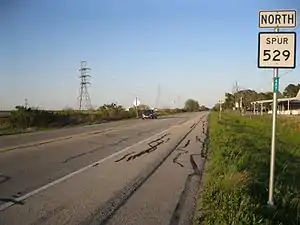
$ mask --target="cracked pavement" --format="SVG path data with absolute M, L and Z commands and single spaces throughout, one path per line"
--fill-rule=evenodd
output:
M 180 221 L 188 221 L 182 214 L 182 208 L 186 210 L 190 207 L 182 207 L 188 200 L 193 206 L 190 196 L 182 196 L 182 193 L 194 193 L 201 178 L 202 168 L 206 155 L 204 145 L 205 141 L 208 113 L 187 113 L 160 120 L 139 121 L 139 124 L 117 128 L 113 131 L 95 131 L 91 134 L 56 142 L 0 153 L 0 224 L 113 224 L 180 224 Z M 151 214 L 157 210 L 156 215 Z

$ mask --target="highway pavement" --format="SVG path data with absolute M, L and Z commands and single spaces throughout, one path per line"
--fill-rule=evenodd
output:
M 55 129 L 46 131 L 42 131 L 36 132 L 13 135 L 0 136 L 0 151 L 6 151 L 15 149 L 19 149 L 25 147 L 29 145 L 34 145 L 53 142 L 60 140 L 64 140 L 74 138 L 79 136 L 83 136 L 93 134 L 98 134 L 105 131 L 109 131 L 122 128 L 123 127 L 127 127 L 141 124 L 141 120 L 130 119 L 128 120 L 123 120 L 114 122 L 110 122 L 92 125 L 72 127 L 67 128 Z M 160 119 L 174 118 L 174 115 L 161 116 Z M 178 116 L 183 115 L 179 113 L 176 117 Z
M 186 224 L 190 221 L 194 205 L 194 197 L 200 183 L 205 156 L 204 141 L 206 136 L 207 120 L 208 113 L 188 113 L 175 115 L 154 120 L 136 120 L 115 122 L 90 127 L 76 128 L 63 131 L 59 130 L 57 135 L 54 131 L 37 134 L 28 134 L 29 139 L 24 138 L 16 144 L 12 140 L 18 140 L 19 136 L 10 136 L 1 147 L 6 149 L 0 153 L 0 224 L 58 224 L 160 224 Z

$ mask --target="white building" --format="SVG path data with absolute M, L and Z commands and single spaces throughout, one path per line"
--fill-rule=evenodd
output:
M 289 98 L 282 98 L 278 99 L 278 114 L 283 115 L 300 115 L 300 89 L 298 93 L 296 96 L 297 97 Z M 251 102 L 251 103 L 253 106 L 253 110 L 254 114 L 256 114 L 263 113 L 264 105 L 265 104 L 267 103 L 272 104 L 273 100 L 273 99 L 269 100 L 264 100 Z M 269 109 L 268 114 L 272 114 L 272 110 L 270 110 Z

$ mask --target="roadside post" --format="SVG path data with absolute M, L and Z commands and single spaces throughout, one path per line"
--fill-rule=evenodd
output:
M 223 119 L 222 118 L 222 109 L 223 111 L 222 107 L 223 101 L 219 100 L 219 120 Z
M 268 199 L 268 206 L 274 206 L 273 193 L 274 186 L 275 164 L 276 135 L 277 106 L 277 94 L 279 91 L 279 80 L 278 69 L 294 69 L 296 66 L 296 32 L 280 32 L 279 29 L 284 28 L 296 28 L 296 10 L 277 10 L 275 11 L 259 11 L 259 28 L 270 28 L 274 29 L 274 32 L 259 32 L 258 37 L 258 68 L 273 68 L 273 94 L 272 129 L 271 155 L 270 160 L 269 194 Z

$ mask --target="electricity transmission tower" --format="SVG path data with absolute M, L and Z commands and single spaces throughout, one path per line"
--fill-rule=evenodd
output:
M 81 61 L 81 68 L 79 69 L 80 73 L 80 85 L 79 104 L 79 110 L 86 109 L 91 109 L 92 107 L 91 103 L 91 99 L 88 92 L 88 86 L 91 84 L 89 80 L 90 77 L 89 72 L 91 69 L 87 67 L 87 62 L 85 61 Z
M 240 86 L 239 86 L 237 81 L 236 80 L 233 92 L 235 101 L 235 108 L 237 105 L 238 109 L 243 116 L 244 112 L 244 106 L 243 108 L 244 104 L 244 97 L 242 93 L 239 93 L 241 90 Z
M 235 85 L 235 92 L 236 94 L 239 90 L 238 82 L 236 80 Z
M 238 95 L 239 91 L 239 89 L 238 82 L 236 81 L 233 87 L 232 94 L 233 94 L 234 102 L 234 108 L 239 109 L 240 109 L 240 100 Z

